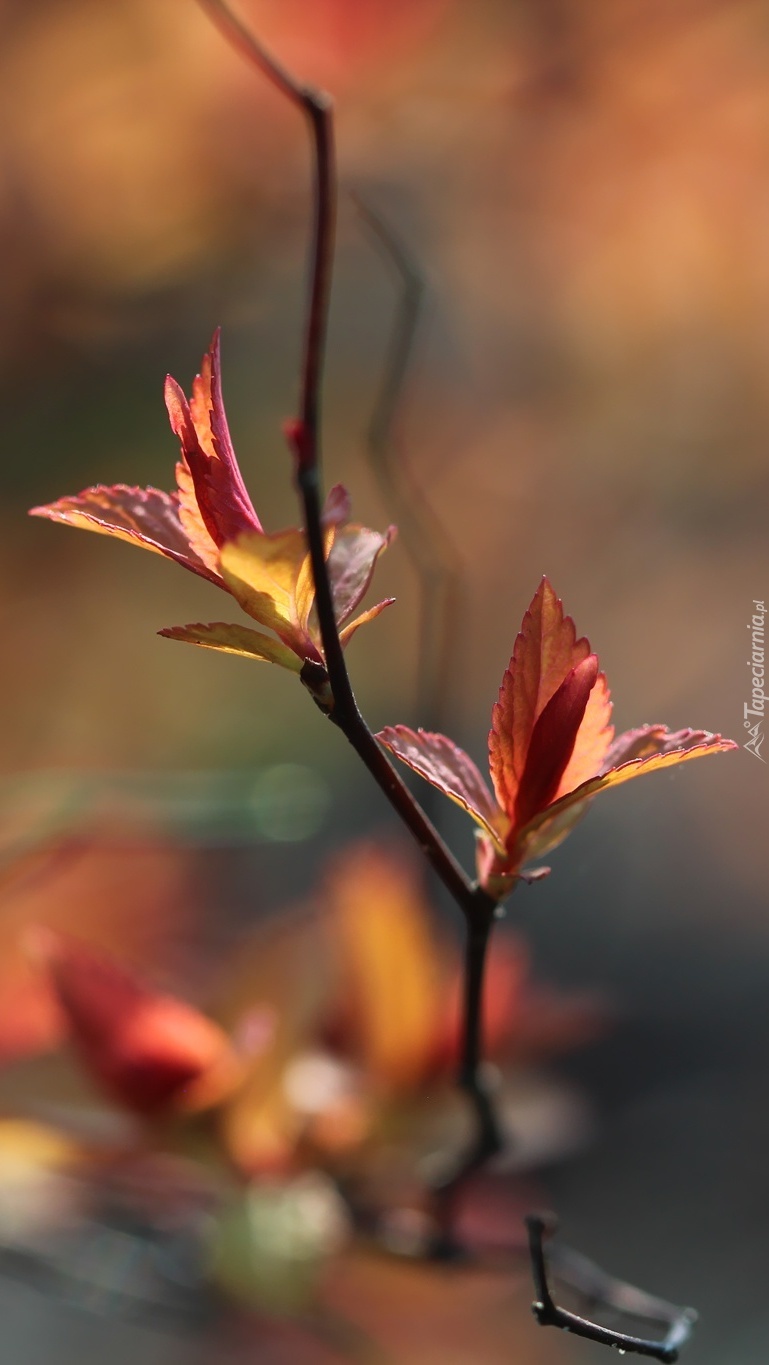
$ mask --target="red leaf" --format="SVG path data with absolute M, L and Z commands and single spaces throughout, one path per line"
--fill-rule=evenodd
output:
M 120 484 L 112 486 L 96 485 L 76 495 L 62 498 L 52 503 L 31 509 L 30 515 L 42 517 L 68 525 L 113 536 L 163 555 L 223 587 L 222 577 L 203 561 L 194 548 L 182 522 L 178 495 L 166 493 L 151 487 L 141 488 Z
M 712 738 L 706 731 L 687 728 L 672 733 L 664 724 L 654 724 L 638 727 L 626 732 L 617 737 L 609 749 L 599 772 L 605 773 L 619 767 L 632 760 L 647 758 L 655 754 L 690 748 Z
M 598 671 L 598 658 L 592 654 L 569 672 L 540 715 L 534 727 L 529 745 L 526 763 L 517 792 L 515 807 L 515 825 L 521 826 L 551 803 L 555 796 L 573 751 L 575 742 Z
M 322 514 L 322 520 L 325 526 L 342 526 L 348 521 L 351 514 L 351 503 L 350 496 L 343 484 L 336 484 L 328 492 Z
M 643 774 L 667 768 L 692 759 L 738 748 L 735 742 L 708 732 L 689 730 L 672 733 L 664 731 L 664 726 L 647 727 L 657 732 L 657 740 L 664 747 L 664 735 L 670 740 L 679 739 L 678 747 L 670 749 L 661 747 L 643 757 L 632 759 L 587 781 L 554 802 L 541 814 L 533 817 L 520 834 L 520 845 L 526 848 L 525 857 L 538 856 L 555 846 L 550 841 L 544 845 L 541 836 L 547 832 L 551 821 L 558 823 L 574 808 L 584 804 L 586 800 L 599 792 L 621 784 Z M 561 832 L 557 841 L 564 837 Z M 639 732 L 628 732 L 635 735 Z
M 519 785 L 522 779 L 534 727 L 547 704 L 570 672 L 588 656 L 590 649 L 587 639 L 577 639 L 573 621 L 563 614 L 563 608 L 547 579 L 543 579 L 526 613 L 492 713 L 492 726 L 489 736 L 489 752 L 491 776 L 500 806 L 512 817 Z
M 165 399 L 171 425 L 181 444 L 182 458 L 190 471 L 194 486 L 195 496 L 204 525 L 218 547 L 247 531 L 261 531 L 262 527 L 243 482 L 228 430 L 221 390 L 219 355 L 219 332 L 217 328 L 208 352 L 203 359 L 200 374 L 195 377 L 191 402 L 187 400 L 181 388 L 169 375 L 166 380 Z
M 461 748 L 445 736 L 420 730 L 414 731 L 404 725 L 383 728 L 376 738 L 416 772 L 461 806 L 490 834 L 496 845 L 501 847 L 500 815 L 490 791 L 475 764 Z
M 396 531 L 392 527 L 383 535 L 361 526 L 350 525 L 338 530 L 328 558 L 328 567 L 333 595 L 337 624 L 342 625 L 356 608 L 368 589 L 378 557 L 390 543 Z

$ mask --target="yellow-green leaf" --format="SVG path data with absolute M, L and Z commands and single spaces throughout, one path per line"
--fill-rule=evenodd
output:
M 162 629 L 159 634 L 167 638 L 183 641 L 222 652 L 274 663 L 293 671 L 300 672 L 303 660 L 281 642 L 261 633 L 240 625 L 217 622 L 205 624 L 199 623 Z

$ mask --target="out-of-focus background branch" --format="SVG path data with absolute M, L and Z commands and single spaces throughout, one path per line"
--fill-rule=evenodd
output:
M 746 628 L 754 600 L 769 596 L 769 346 L 769 24 L 758 0 L 593 4 L 583 0 L 397 0 L 243 0 L 241 14 L 292 69 L 337 95 L 341 176 L 392 222 L 430 279 L 431 298 L 400 430 L 413 475 L 460 549 L 465 576 L 451 664 L 451 732 L 481 759 L 489 712 L 522 610 L 545 570 L 607 668 L 620 729 L 649 720 L 719 729 L 740 740 L 748 682 Z M 0 549 L 3 839 L 66 833 L 81 817 L 131 827 L 134 816 L 193 848 L 200 913 L 173 970 L 200 990 L 212 905 L 231 927 L 307 891 L 329 847 L 390 818 L 337 737 L 284 675 L 155 638 L 161 626 L 221 616 L 220 596 L 155 557 L 25 520 L 25 508 L 101 480 L 170 486 L 176 449 L 161 403 L 166 370 L 187 388 L 216 323 L 223 326 L 225 400 L 245 479 L 269 530 L 292 523 L 296 508 L 279 423 L 294 407 L 309 199 L 306 145 L 293 112 L 255 78 L 187 0 L 4 0 L 0 74 L 0 295 L 4 449 Z M 766 829 L 769 789 L 766 767 L 742 751 L 722 761 L 652 779 L 596 808 L 555 861 L 552 879 L 515 898 L 539 970 L 567 985 L 611 991 L 621 1018 L 611 1040 L 562 1064 L 597 1109 L 595 1141 L 548 1177 L 566 1238 L 622 1277 L 704 1310 L 695 1349 L 701 1365 L 754 1365 L 769 1339 L 761 1269 L 766 1250 Z M 371 251 L 352 206 L 342 208 L 331 332 L 325 443 L 328 480 L 350 484 L 357 518 L 379 527 L 390 519 L 364 453 L 395 300 L 393 280 Z M 419 585 L 397 544 L 377 573 L 399 603 L 349 648 L 350 667 L 371 724 L 416 722 Z M 525 1328 L 527 1360 L 589 1360 L 593 1351 Z M 444 827 L 469 859 L 467 828 L 449 809 Z M 525 1319 L 526 1282 L 511 1287 Z

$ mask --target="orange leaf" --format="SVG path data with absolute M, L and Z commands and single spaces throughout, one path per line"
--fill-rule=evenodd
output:
M 361 613 L 339 631 L 340 643 L 345 646 L 360 627 L 375 619 L 387 607 L 394 604 L 396 598 L 387 598 Z
M 178 502 L 179 519 L 190 546 L 207 567 L 219 577 L 219 546 L 209 533 L 199 509 L 195 493 L 193 478 L 186 460 L 179 460 L 175 468 Z
M 341 994 L 348 1007 L 343 1012 L 348 1042 L 379 1081 L 396 1090 L 418 1085 L 433 1060 L 442 1020 L 441 988 L 436 965 L 435 945 L 419 883 L 409 863 L 373 845 L 363 845 L 341 857 L 329 876 L 327 898 L 331 920 L 332 947 L 338 951 L 341 969 Z
M 257 1176 L 284 1176 L 292 1167 L 305 1123 L 304 1116 L 294 1110 L 286 1093 L 281 1075 L 268 1088 L 260 1078 L 250 1078 L 221 1116 L 220 1131 L 231 1160 L 240 1171 L 249 1178 Z
M 315 615 L 313 608 L 315 600 L 315 584 L 310 553 L 306 551 L 298 574 L 294 592 L 294 613 L 296 623 L 305 635 L 311 634 L 310 617 Z M 337 534 L 337 525 L 331 520 L 322 527 L 324 551 L 324 557 L 327 561 Z
M 708 732 L 686 728 L 679 731 L 672 732 L 662 723 L 644 725 L 623 733 L 617 737 L 609 749 L 599 772 L 606 772 L 619 767 L 634 759 L 642 759 L 658 753 L 689 748 L 711 738 Z
M 614 733 L 611 723 L 612 705 L 605 675 L 600 672 L 589 697 L 582 722 L 579 728 L 571 757 L 565 769 L 556 796 L 564 795 L 583 782 L 601 771 Z
M 292 1166 L 307 1117 L 295 1109 L 285 1086 L 286 1072 L 292 1061 L 314 1045 L 321 1015 L 326 1012 L 331 984 L 326 941 L 315 918 L 301 912 L 284 912 L 277 923 L 259 929 L 240 945 L 225 975 L 218 1018 L 222 1021 L 246 1063 L 245 1082 L 227 1102 L 220 1117 L 221 1134 L 234 1161 L 248 1175 L 283 1172 Z M 265 1045 L 252 1048 L 254 1022 L 261 1031 L 267 1022 L 270 1033 Z

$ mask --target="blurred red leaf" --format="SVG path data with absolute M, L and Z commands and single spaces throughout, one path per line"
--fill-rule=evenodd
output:
M 192 1110 L 212 1104 L 233 1088 L 241 1071 L 224 1033 L 200 1012 L 174 996 L 158 992 L 106 956 L 78 941 L 39 927 L 29 939 L 30 949 L 48 972 L 72 1040 L 87 1070 L 111 1097 L 138 1114 L 150 1117 L 173 1109 Z
M 23 949 L 25 930 L 33 923 L 86 937 L 101 950 L 138 957 L 149 953 L 157 964 L 168 960 L 170 948 L 192 924 L 195 901 L 192 852 L 157 841 L 125 844 L 105 844 L 94 840 L 63 848 L 59 857 L 56 846 L 35 856 L 33 874 L 9 879 L 3 889 L 0 935 L 0 1064 L 55 1046 L 66 1032 L 63 1017 L 48 977 L 35 968 Z

